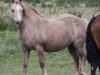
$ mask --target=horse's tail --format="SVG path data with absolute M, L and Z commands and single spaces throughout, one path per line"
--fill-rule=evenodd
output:
M 94 15 L 93 17 L 90 21 L 87 28 L 86 37 L 86 43 L 87 55 L 87 59 L 90 64 L 93 63 L 97 63 L 97 65 L 99 60 L 98 59 L 98 54 L 97 50 L 98 48 L 93 38 L 93 36 L 91 30 L 92 23 L 93 23 L 95 19 Z

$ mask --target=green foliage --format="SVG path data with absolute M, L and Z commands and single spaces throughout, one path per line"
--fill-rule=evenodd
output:
M 56 5 L 59 6 L 64 6 L 62 5 L 66 4 L 67 0 L 55 0 Z
M 11 14 L 10 10 L 11 12 L 10 7 L 10 5 L 6 3 L 2 3 L 4 2 L 0 3 L 1 7 L 0 5 L 0 31 L 7 31 L 5 30 L 15 31 L 16 29 L 15 24 L 10 15 Z
M 84 0 L 55 0 L 56 5 L 59 6 L 64 6 L 62 5 L 67 6 L 73 6 L 71 7 L 75 6 L 79 6 L 79 4 L 84 3 Z
M 86 5 L 87 7 L 100 6 L 100 0 L 85 0 Z
M 36 3 L 40 3 L 42 1 L 40 0 L 24 0 L 27 2 L 32 2 L 33 4 Z M 8 3 L 10 2 L 11 4 L 12 0 L 2 0 L 0 0 L 5 2 Z
M 0 0 L 6 3 L 8 3 L 12 2 L 12 0 Z
M 82 17 L 82 12 L 73 10 L 71 11 L 70 11 L 67 13 L 80 17 Z
M 18 51 L 16 51 L 20 49 L 18 49 L 19 47 L 19 46 L 18 42 L 19 44 L 17 34 L 15 32 L 3 31 L 4 32 L 0 32 L 0 59 L 6 59 L 13 55 L 17 55 L 15 54 L 20 52 Z M 15 36 L 15 34 L 16 34 L 16 35 Z
M 24 0 L 27 2 L 39 3 L 42 1 L 40 0 Z
M 46 5 L 43 1 L 41 4 L 41 7 L 46 7 Z
M 83 3 L 87 4 L 86 5 L 86 6 L 91 7 L 96 6 L 100 6 L 100 0 L 26 0 L 24 1 L 34 4 L 32 5 L 36 5 L 38 3 L 42 3 L 42 6 L 45 7 L 44 3 L 45 5 L 45 2 L 49 2 L 47 1 L 51 2 L 54 1 L 54 3 L 58 6 L 67 6 L 65 7 L 69 6 L 73 6 L 71 7 L 78 6 Z M 10 4 L 12 0 L 0 0 L 5 2 L 8 3 L 9 2 Z
M 4 31 L 8 30 L 12 31 L 16 31 L 16 28 L 14 22 L 9 16 L 4 16 L 6 17 L 2 16 L 4 17 L 0 17 L 0 31 Z
M 47 2 L 42 2 L 41 5 L 41 7 L 53 7 L 53 2 L 49 2 L 45 3 Z

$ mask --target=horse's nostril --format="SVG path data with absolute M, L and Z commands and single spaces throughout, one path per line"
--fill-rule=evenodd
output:
M 17 25 L 21 25 L 22 22 L 18 21 L 16 23 Z
M 18 20 L 16 23 L 17 24 L 19 24 Z

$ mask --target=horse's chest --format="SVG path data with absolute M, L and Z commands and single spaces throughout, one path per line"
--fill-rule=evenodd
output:
M 42 39 L 41 36 L 37 35 L 33 34 L 35 35 L 31 34 L 29 35 L 25 35 L 20 37 L 20 39 L 22 43 L 23 44 L 24 44 L 28 47 L 32 48 L 33 47 L 37 44 L 41 44 L 42 43 Z

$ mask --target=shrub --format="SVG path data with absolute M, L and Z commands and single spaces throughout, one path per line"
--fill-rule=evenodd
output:
M 6 16 L 4 17 L 0 17 L 0 31 L 7 31 L 5 30 L 9 31 L 7 30 L 12 31 L 16 31 L 16 29 L 15 25 L 13 21 L 10 17 Z
M 74 11 L 70 11 L 67 13 L 80 17 L 82 17 L 82 12 L 77 11 L 73 10 Z
M 100 6 L 100 0 L 85 0 L 85 3 L 87 7 Z

